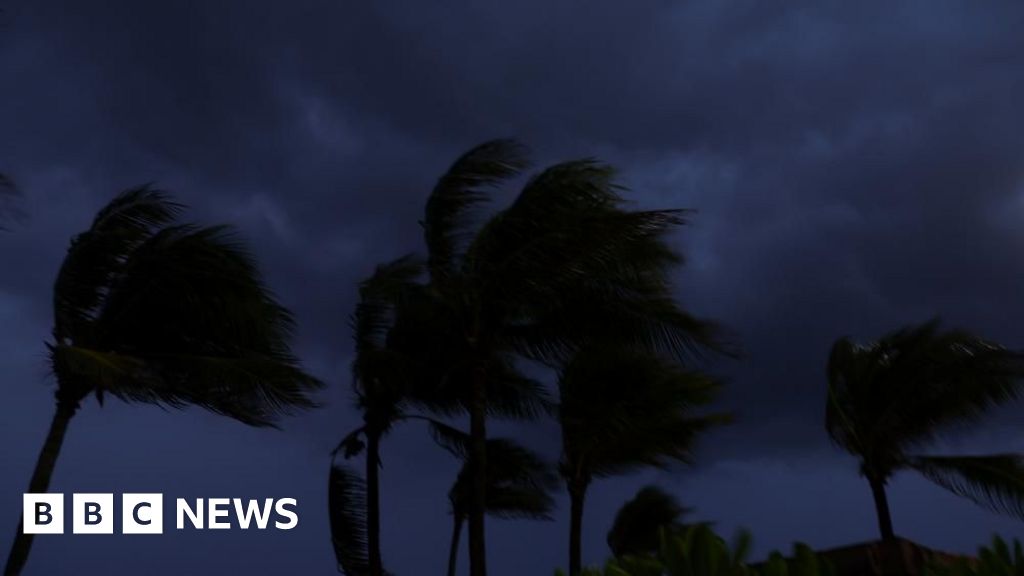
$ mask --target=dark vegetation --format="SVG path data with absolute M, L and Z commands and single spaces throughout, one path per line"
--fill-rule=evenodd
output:
M 339 569 L 350 576 L 388 575 L 381 551 L 381 464 L 388 434 L 398 426 L 420 426 L 461 466 L 449 489 L 452 534 L 447 573 L 454 576 L 465 531 L 470 575 L 486 575 L 486 517 L 541 521 L 568 514 L 567 574 L 622 576 L 827 576 L 835 571 L 829 560 L 798 544 L 789 558 L 774 553 L 765 563 L 749 564 L 750 535 L 742 532 L 729 544 L 705 524 L 686 524 L 687 507 L 654 485 L 645 488 L 622 506 L 606 538 L 613 557 L 600 570 L 583 567 L 581 551 L 588 487 L 602 479 L 650 468 L 673 469 L 692 464 L 700 437 L 731 420 L 712 406 L 722 383 L 705 369 L 708 357 L 738 358 L 737 347 L 714 322 L 695 316 L 680 305 L 671 279 L 683 261 L 668 239 L 689 217 L 685 209 L 635 209 L 612 168 L 590 158 L 553 165 L 529 176 L 508 205 L 486 210 L 495 191 L 520 180 L 529 167 L 526 150 L 514 141 L 495 140 L 474 148 L 455 161 L 426 195 L 422 251 L 382 264 L 362 283 L 349 326 L 355 349 L 350 387 L 362 421 L 344 431 L 328 470 L 331 537 Z M 70 421 L 87 399 L 151 403 L 172 408 L 198 406 L 253 426 L 275 426 L 281 416 L 316 406 L 313 394 L 322 383 L 304 371 L 290 349 L 292 318 L 263 285 L 255 260 L 229 228 L 180 223 L 182 207 L 159 190 L 143 187 L 120 194 L 97 214 L 90 228 L 73 238 L 53 288 L 54 331 L 46 349 L 56 382 L 54 419 L 29 484 L 29 492 L 46 492 Z M 961 330 L 944 330 L 934 321 L 901 329 L 864 344 L 838 339 L 827 362 L 825 425 L 834 443 L 855 457 L 875 499 L 882 543 L 898 545 L 884 487 L 896 472 L 912 469 L 953 492 L 998 512 L 1024 517 L 1024 462 L 1018 454 L 934 456 L 926 450 L 948 427 L 978 424 L 990 409 L 1016 399 L 1022 375 L 1021 355 Z M 511 439 L 488 434 L 492 419 L 556 422 L 561 432 L 560 457 L 552 463 Z M 998 540 L 974 562 L 937 563 L 929 568 L 937 576 L 1021 573 L 1022 551 Z M 17 531 L 5 573 L 18 575 L 27 560 L 33 539 Z M 564 489 L 570 509 L 556 510 L 555 494 Z M 3 194 L 16 193 L 10 181 L 0 176 Z

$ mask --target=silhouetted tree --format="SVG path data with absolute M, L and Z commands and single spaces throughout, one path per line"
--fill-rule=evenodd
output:
M 581 351 L 563 369 L 559 380 L 560 396 L 559 419 L 562 432 L 562 455 L 560 470 L 570 494 L 570 529 L 569 574 L 576 575 L 581 571 L 581 544 L 586 493 L 593 479 L 625 474 L 647 467 L 665 468 L 674 463 L 690 463 L 697 435 L 712 426 L 729 420 L 725 415 L 693 415 L 694 409 L 710 403 L 719 386 L 717 382 L 701 374 L 683 369 L 677 364 L 647 353 L 620 347 L 599 346 Z
M 380 547 L 380 514 L 379 479 L 381 440 L 399 421 L 424 420 L 438 430 L 455 430 L 427 414 L 449 415 L 463 411 L 465 386 L 445 384 L 447 380 L 465 380 L 466 374 L 452 367 L 459 352 L 453 342 L 450 320 L 426 286 L 418 282 L 423 267 L 411 257 L 404 257 L 379 267 L 372 276 L 360 284 L 360 298 L 351 319 L 355 348 L 353 366 L 353 386 L 357 408 L 363 414 L 363 424 L 345 437 L 334 452 L 344 452 L 346 459 L 365 453 L 365 480 L 349 467 L 332 462 L 329 501 L 333 541 L 339 568 L 346 574 L 378 576 L 384 573 Z M 506 363 L 496 361 L 489 364 L 489 413 L 501 417 L 528 418 L 549 410 L 540 384 L 523 377 Z
M 522 146 L 503 140 L 485 143 L 462 156 L 438 182 L 427 201 L 424 222 L 430 288 L 450 326 L 452 370 L 460 376 L 444 380 L 464 388 L 465 409 L 469 412 L 471 443 L 469 469 L 473 487 L 469 510 L 470 573 L 474 576 L 486 575 L 484 520 L 486 497 L 486 421 L 492 400 L 489 396 L 494 365 L 515 369 L 514 355 L 551 364 L 566 360 L 580 344 L 590 338 L 613 333 L 619 340 L 682 358 L 718 344 L 713 327 L 683 312 L 675 303 L 666 274 L 680 259 L 665 243 L 665 235 L 683 222 L 680 210 L 627 211 L 611 168 L 588 159 L 554 165 L 528 180 L 511 205 L 475 227 L 472 215 L 494 187 L 519 175 L 527 164 Z
M 654 554 L 658 552 L 661 535 L 664 531 L 670 534 L 678 532 L 684 527 L 680 520 L 689 510 L 681 505 L 675 497 L 656 486 L 651 485 L 641 488 L 634 497 L 623 504 L 616 514 L 613 524 L 607 535 L 607 544 L 616 558 L 635 555 Z
M 381 576 L 383 572 L 380 544 L 379 474 L 381 439 L 403 415 L 403 411 L 408 400 L 413 368 L 408 357 L 398 353 L 387 344 L 387 337 L 393 325 L 395 313 L 402 302 L 412 299 L 414 291 L 422 288 L 417 279 L 422 273 L 422 265 L 410 257 L 404 257 L 377 268 L 374 274 L 360 285 L 360 299 L 350 320 L 356 349 L 352 366 L 353 378 L 352 384 L 357 406 L 363 416 L 363 424 L 344 438 L 338 448 L 348 459 L 365 451 L 365 483 L 353 470 L 332 464 L 330 479 L 329 510 L 332 516 L 332 537 L 339 566 L 346 574 Z
M 557 483 L 557 478 L 548 463 L 531 451 L 510 440 L 499 438 L 489 438 L 487 442 L 488 457 L 486 513 L 492 516 L 508 519 L 550 520 L 554 502 L 551 494 Z M 468 517 L 472 488 L 468 463 L 469 435 L 446 426 L 435 424 L 431 426 L 438 441 L 463 460 L 463 465 L 448 495 L 453 519 L 453 531 L 449 553 L 448 576 L 455 576 L 461 530 Z
M 845 337 L 834 344 L 828 362 L 828 395 L 826 409 L 826 428 L 833 441 L 860 460 L 860 470 L 870 484 L 883 540 L 895 539 L 885 487 L 892 474 L 904 469 L 914 469 L 938 485 L 992 510 L 1024 517 L 1024 461 L 1017 453 L 985 456 L 927 456 L 917 452 L 935 441 L 938 434 L 955 426 L 976 423 L 993 407 L 1016 398 L 1024 366 L 1021 355 L 960 330 L 941 331 L 936 320 L 890 333 L 875 342 L 859 346 Z
M 144 187 L 121 194 L 98 213 L 89 229 L 73 239 L 54 285 L 54 326 L 48 346 L 50 365 L 56 380 L 56 412 L 27 490 L 46 493 L 69 422 L 85 398 L 93 394 L 101 404 L 108 394 L 127 402 L 151 403 L 173 408 L 196 405 L 254 426 L 272 426 L 281 414 L 315 405 L 308 395 L 322 384 L 301 369 L 289 346 L 293 323 L 291 314 L 272 297 L 261 279 L 254 260 L 228 228 L 175 224 L 182 206 L 171 201 L 164 193 Z M 4 574 L 19 574 L 27 559 L 33 538 L 18 528 Z

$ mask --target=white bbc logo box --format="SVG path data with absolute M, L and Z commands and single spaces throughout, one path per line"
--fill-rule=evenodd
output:
M 115 521 L 114 494 L 74 493 L 72 497 L 72 507 L 70 513 L 73 534 L 113 534 Z M 163 534 L 163 495 L 156 493 L 141 494 L 121 494 L 121 534 Z M 36 494 L 23 494 L 23 533 L 28 534 L 63 534 L 65 514 L 63 494 L 56 493 Z

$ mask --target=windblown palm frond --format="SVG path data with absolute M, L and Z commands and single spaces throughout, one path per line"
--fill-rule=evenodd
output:
M 1016 398 L 1024 371 L 1024 358 L 1019 354 L 959 330 L 940 331 L 936 320 L 892 333 L 869 345 L 857 345 L 847 339 L 839 340 L 833 347 L 828 367 L 829 391 L 826 409 L 826 427 L 835 442 L 855 454 L 870 453 L 881 468 L 896 465 L 905 451 L 925 446 L 951 425 L 975 423 L 988 409 Z
M 328 505 L 332 543 L 339 570 L 349 576 L 364 576 L 369 573 L 368 546 L 366 522 L 366 486 L 362 478 L 354 471 L 344 466 L 332 465 L 329 478 L 328 497 Z
M 599 347 L 580 353 L 564 370 L 559 381 L 561 401 L 559 414 L 563 438 L 563 467 L 573 470 L 585 465 L 589 477 L 609 476 L 648 466 L 667 467 L 673 462 L 689 463 L 696 435 L 710 427 L 729 421 L 726 415 L 697 416 L 690 413 L 711 401 L 718 387 L 717 382 L 707 376 L 687 371 L 672 363 L 646 353 L 622 349 Z
M 318 380 L 304 373 L 288 347 L 294 325 L 291 314 L 273 298 L 261 280 L 254 261 L 226 227 L 169 226 L 147 236 L 119 264 L 117 273 L 109 278 L 86 339 L 94 348 L 116 350 L 145 364 L 147 378 L 121 387 L 102 389 L 126 400 L 156 402 L 177 407 L 191 403 L 254 425 L 273 425 L 278 416 L 315 405 L 308 392 L 321 386 Z M 137 222 L 154 218 L 151 213 Z M 77 334 L 71 334 L 73 342 L 78 343 Z
M 294 323 L 290 312 L 278 303 L 264 284 L 253 258 L 229 228 L 171 224 L 182 208 L 163 193 L 144 186 L 121 194 L 97 214 L 89 230 L 75 238 L 58 275 L 54 291 L 55 321 L 51 353 L 60 385 L 76 400 L 91 392 L 109 393 L 129 401 L 153 402 L 173 407 L 197 405 L 253 425 L 273 425 L 280 415 L 316 405 L 308 394 L 322 385 L 303 371 L 289 349 Z M 131 371 L 111 368 L 131 365 Z M 77 374 L 68 371 L 74 366 L 83 371 Z
M 470 234 L 470 212 L 474 206 L 487 200 L 486 189 L 518 174 L 527 164 L 525 147 L 513 140 L 493 140 L 473 148 L 458 159 L 436 185 L 427 202 L 423 224 L 429 257 L 428 266 L 433 281 L 442 282 L 455 271 L 461 246 Z
M 359 291 L 360 298 L 352 317 L 351 322 L 356 348 L 357 357 L 385 348 L 388 331 L 394 322 L 396 309 L 414 297 L 413 291 L 423 288 L 417 281 L 423 273 L 423 266 L 413 255 L 407 255 L 377 267 L 374 274 L 360 284 Z
M 566 360 L 582 341 L 601 339 L 608 335 L 678 357 L 694 357 L 702 350 L 725 351 L 721 336 L 712 324 L 685 313 L 676 305 L 669 280 L 670 270 L 682 261 L 666 241 L 667 235 L 684 223 L 685 210 L 628 211 L 619 193 L 624 189 L 614 183 L 614 169 L 587 159 L 556 165 L 534 178 L 510 207 L 496 216 L 480 231 L 466 256 L 468 268 L 480 283 L 481 300 L 488 302 L 509 323 L 504 339 L 522 354 L 551 364 Z M 529 311 L 529 322 L 521 322 L 524 311 Z
M 907 464 L 938 485 L 987 509 L 1024 519 L 1024 456 L 1016 454 L 1002 454 L 985 456 L 920 456 L 911 458 Z
M 90 228 L 74 238 L 58 274 L 54 289 L 54 337 L 59 342 L 74 337 L 79 341 L 88 339 L 92 321 L 102 303 L 104 295 L 116 275 L 120 274 L 133 250 L 176 218 L 183 208 L 162 191 L 144 186 L 129 190 L 117 197 L 96 215 Z
M 486 512 L 494 517 L 551 520 L 550 513 L 555 504 L 551 494 L 558 481 L 549 464 L 533 452 L 508 439 L 492 438 L 488 440 L 487 478 L 488 482 Z M 449 494 L 453 514 L 462 518 L 468 514 L 471 495 L 471 487 L 468 467 L 465 462 Z M 461 452 L 468 453 L 469 436 L 460 432 L 462 437 L 459 441 L 464 447 Z

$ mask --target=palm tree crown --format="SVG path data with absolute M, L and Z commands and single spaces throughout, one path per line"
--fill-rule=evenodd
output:
M 884 485 L 896 471 L 914 468 L 934 482 L 989 509 L 1024 517 L 1024 459 L 1014 454 L 982 456 L 934 456 L 921 454 L 942 433 L 954 426 L 977 423 L 989 409 L 1016 398 L 1024 368 L 1021 355 L 961 330 L 942 331 L 935 321 L 890 333 L 873 343 L 861 346 L 844 337 L 834 344 L 828 363 L 828 396 L 826 408 L 826 429 L 834 442 L 860 460 L 861 471 L 871 484 L 883 539 L 894 538 Z

